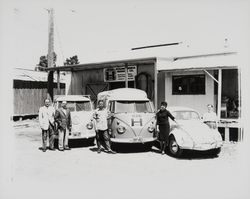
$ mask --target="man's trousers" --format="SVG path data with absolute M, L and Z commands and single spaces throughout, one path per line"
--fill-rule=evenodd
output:
M 50 149 L 54 149 L 54 142 L 55 136 L 54 131 L 51 125 L 50 125 L 48 130 L 42 130 L 42 144 L 43 150 L 46 150 L 47 148 L 47 139 L 49 136 L 49 147 Z

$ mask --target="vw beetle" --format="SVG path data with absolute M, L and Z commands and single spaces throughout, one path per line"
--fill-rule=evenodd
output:
M 216 155 L 220 153 L 223 143 L 221 135 L 218 131 L 218 129 L 212 129 L 207 126 L 202 120 L 199 113 L 195 110 L 187 107 L 169 107 L 168 109 L 172 114 L 175 118 L 179 125 L 170 120 L 170 126 L 169 143 L 168 148 L 171 155 L 178 157 L 182 154 L 183 150 L 209 151 L 213 154 Z

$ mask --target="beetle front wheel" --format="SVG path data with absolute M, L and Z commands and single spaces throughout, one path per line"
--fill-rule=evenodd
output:
M 176 157 L 180 157 L 183 151 L 179 146 L 176 141 L 174 137 L 171 137 L 170 139 L 168 149 L 169 147 L 169 152 L 170 152 L 172 156 Z

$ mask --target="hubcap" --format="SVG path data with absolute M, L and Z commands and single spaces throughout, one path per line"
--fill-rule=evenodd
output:
M 177 153 L 178 151 L 178 146 L 176 142 L 177 141 L 172 141 L 171 144 L 171 150 L 173 153 Z

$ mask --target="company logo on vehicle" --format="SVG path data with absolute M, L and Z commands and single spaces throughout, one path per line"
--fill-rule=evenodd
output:
M 142 126 L 142 118 L 132 118 L 131 121 L 131 126 Z

